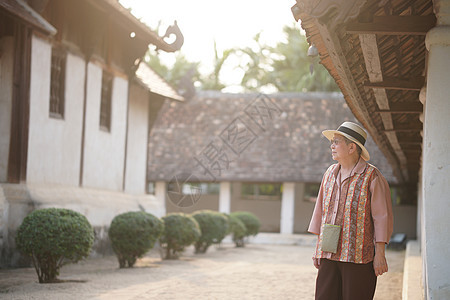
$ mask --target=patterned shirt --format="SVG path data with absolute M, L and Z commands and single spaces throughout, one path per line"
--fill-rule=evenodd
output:
M 386 180 L 378 169 L 361 159 L 347 178 L 341 179 L 340 164 L 334 164 L 328 169 L 323 178 L 313 214 L 308 231 L 315 234 L 319 235 L 316 248 L 315 257 L 338 261 L 360 263 L 367 263 L 373 260 L 374 254 L 375 242 L 381 242 L 388 243 L 393 230 L 393 220 L 392 207 L 389 186 Z M 321 232 L 323 223 L 341 225 L 341 231 L 336 254 L 321 251 Z

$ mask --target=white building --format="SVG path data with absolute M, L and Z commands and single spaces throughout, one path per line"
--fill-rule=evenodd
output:
M 165 205 L 147 192 L 147 150 L 149 131 L 157 113 L 165 99 L 184 101 L 182 97 L 141 61 L 150 43 L 167 52 L 173 52 L 181 47 L 181 33 L 173 44 L 168 44 L 134 17 L 116 1 L 102 0 L 32 1 L 8 0 L 0 2 L 0 231 L 1 265 L 16 265 L 19 255 L 14 248 L 15 232 L 25 216 L 35 209 L 47 207 L 63 207 L 78 211 L 87 217 L 96 230 L 96 251 L 102 251 L 106 245 L 105 230 L 115 215 L 127 211 L 143 209 L 157 216 L 165 215 Z

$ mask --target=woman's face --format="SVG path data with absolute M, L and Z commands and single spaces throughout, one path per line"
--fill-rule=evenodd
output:
M 349 156 L 349 145 L 347 145 L 343 136 L 338 134 L 334 134 L 334 136 L 332 140 L 331 139 L 331 143 L 330 147 L 332 152 L 332 156 L 333 160 L 339 161 L 340 159 L 345 158 Z

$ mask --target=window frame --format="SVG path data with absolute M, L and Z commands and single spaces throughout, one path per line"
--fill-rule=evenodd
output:
M 67 61 L 67 51 L 64 47 L 60 46 L 52 46 L 51 61 L 50 84 L 49 107 L 49 117 L 56 119 L 65 119 L 65 93 L 66 83 Z
M 100 101 L 99 124 L 100 129 L 106 132 L 111 132 L 112 116 L 112 98 L 114 83 L 113 85 L 114 79 L 114 75 L 110 72 L 104 69 L 103 68 L 102 77 L 101 92 Z

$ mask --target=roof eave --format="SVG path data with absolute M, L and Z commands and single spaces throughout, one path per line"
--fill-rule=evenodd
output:
M 25 1 L 21 0 L 5 0 L 0 2 L 0 7 L 9 13 L 14 17 L 22 21 L 32 28 L 46 35 L 52 36 L 56 34 L 57 30 L 40 15 L 29 6 Z
M 150 44 L 155 45 L 157 49 L 160 49 L 166 52 L 174 52 L 180 49 L 183 44 L 184 38 L 176 23 L 167 29 L 172 28 L 170 33 L 174 33 L 178 38 L 172 43 L 168 43 L 164 41 L 164 37 L 161 37 L 138 19 L 127 9 L 116 0 L 104 0 L 100 1 L 96 0 L 88 0 L 94 5 L 98 7 L 100 2 L 105 3 L 100 7 L 107 10 L 107 12 L 118 18 L 120 23 L 125 27 L 129 28 L 130 32 L 135 32 L 136 37 L 140 38 Z
M 291 9 L 294 17 L 296 21 L 301 21 L 301 26 L 305 30 L 307 39 L 310 44 L 314 44 L 318 50 L 320 58 L 320 63 L 326 68 L 341 90 L 350 109 L 357 119 L 368 131 L 393 168 L 394 174 L 400 182 L 406 182 L 404 171 L 397 157 L 388 146 L 384 138 L 373 123 L 369 114 L 364 104 L 364 101 L 356 87 L 356 84 L 345 61 L 344 56 L 340 48 L 340 44 L 334 29 L 338 26 L 355 18 L 357 14 L 352 14 L 338 20 L 335 18 L 327 24 L 321 23 L 319 19 L 324 17 L 329 11 L 324 9 L 320 14 L 316 11 L 306 10 L 312 6 L 310 4 L 311 0 L 297 0 L 297 3 Z M 367 0 L 354 0 L 355 5 L 363 5 Z M 322 4 L 330 1 L 322 0 Z M 350 1 L 346 0 L 342 0 L 348 4 Z M 316 8 L 322 5 L 316 3 Z M 340 13 L 341 16 L 345 13 Z

